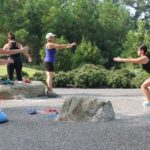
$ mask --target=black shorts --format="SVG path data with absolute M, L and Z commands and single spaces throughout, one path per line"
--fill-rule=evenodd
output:
M 45 62 L 45 67 L 46 71 L 53 72 L 54 72 L 54 63 L 50 62 Z

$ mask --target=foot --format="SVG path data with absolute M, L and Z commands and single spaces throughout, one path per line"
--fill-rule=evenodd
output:
M 47 91 L 47 94 L 45 94 L 49 97 L 58 97 L 58 93 L 57 95 L 56 93 L 51 91 Z
M 143 101 L 142 105 L 145 107 L 148 106 L 150 106 L 150 101 Z

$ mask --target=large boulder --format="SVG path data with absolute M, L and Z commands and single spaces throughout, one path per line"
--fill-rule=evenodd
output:
M 26 98 L 36 97 L 45 95 L 45 84 L 43 82 L 39 81 L 33 81 L 30 83 L 16 83 L 13 85 L 0 85 L 0 97 L 2 97 L 4 99 L 20 99 L 25 97 Z
M 82 97 L 76 96 L 78 97 L 70 97 L 65 100 L 61 109 L 59 118 L 57 119 L 60 121 L 74 121 L 85 122 L 89 121 L 98 122 L 103 122 L 113 120 L 115 117 L 115 113 L 112 106 L 111 102 L 109 101 L 106 102 L 106 101 L 96 98 L 92 97 Z

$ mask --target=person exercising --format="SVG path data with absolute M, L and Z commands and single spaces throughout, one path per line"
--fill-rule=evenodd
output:
M 147 46 L 146 45 L 142 45 L 138 48 L 137 53 L 138 57 L 139 56 L 138 58 L 125 58 L 117 57 L 113 58 L 114 61 L 119 62 L 127 62 L 137 64 L 141 64 L 143 69 L 149 73 L 150 73 L 150 55 L 147 49 Z M 143 106 L 150 106 L 150 89 L 148 88 L 150 85 L 150 76 L 149 78 L 145 80 L 141 86 L 141 89 L 143 93 L 146 98 L 147 99 L 143 102 Z

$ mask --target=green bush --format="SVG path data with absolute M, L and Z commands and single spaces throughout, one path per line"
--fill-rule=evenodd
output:
M 2 75 L 1 77 L 0 75 L 0 79 L 3 80 L 3 81 L 8 79 L 7 75 Z
M 71 72 L 64 72 L 62 71 L 60 72 L 56 74 L 55 74 L 53 82 L 53 85 L 56 87 L 73 87 L 73 80 L 74 74 Z
M 132 83 L 131 82 L 133 78 L 134 76 L 135 78 L 135 74 L 127 70 L 123 69 L 118 69 L 120 70 L 111 70 L 109 74 L 108 76 L 107 74 L 107 82 L 109 87 L 114 88 L 130 88 Z
M 100 66 L 90 65 L 92 64 L 87 64 L 68 72 L 60 72 L 56 74 L 55 73 L 54 82 L 54 86 L 57 87 L 69 87 L 86 88 L 91 88 L 102 87 L 106 86 L 106 78 L 107 70 Z
M 141 69 L 137 69 L 136 72 L 136 76 L 132 79 L 131 83 L 131 87 L 134 88 L 140 88 L 141 84 L 148 78 L 149 78 L 149 74 L 144 71 Z
M 29 74 L 27 72 L 23 71 L 22 72 L 22 76 L 25 76 L 29 77 Z
M 46 82 L 46 76 L 44 72 L 43 73 L 37 72 L 34 74 L 33 75 L 31 78 L 31 80 L 40 81 L 44 82 L 45 84 Z
M 102 56 L 101 51 L 96 45 L 91 42 L 86 40 L 83 37 L 81 42 L 77 47 L 75 51 L 75 54 L 73 56 L 73 61 L 72 68 L 76 68 L 80 66 L 80 65 L 87 64 L 93 64 L 95 65 L 104 64 L 105 62 L 104 58 Z
M 84 65 L 76 70 L 76 73 L 74 77 L 74 83 L 75 87 L 86 88 L 93 88 L 102 87 L 106 86 L 106 78 L 107 70 L 100 66 L 90 65 L 92 64 L 87 64 L 85 65 Z

